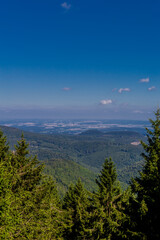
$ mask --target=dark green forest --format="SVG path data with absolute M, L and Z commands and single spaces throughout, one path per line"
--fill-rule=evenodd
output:
M 160 120 L 160 110 L 155 111 L 155 120 L 150 120 L 152 129 L 146 129 L 147 133 L 145 138 L 141 140 L 141 146 L 132 146 L 131 142 L 136 141 L 140 137 L 131 132 L 127 133 L 127 138 L 122 134 L 113 134 L 107 133 L 105 135 L 98 134 L 96 140 L 90 134 L 86 134 L 72 138 L 61 136 L 57 137 L 49 136 L 44 141 L 41 135 L 38 140 L 33 133 L 32 140 L 29 145 L 23 135 L 17 143 L 17 129 L 11 129 L 15 131 L 14 140 L 11 136 L 5 137 L 5 131 L 0 131 L 0 239 L 47 239 L 62 239 L 66 240 L 91 239 L 108 240 L 113 239 L 141 239 L 143 240 L 160 239 L 160 230 L 159 226 L 160 218 Z M 85 173 L 78 179 L 74 178 L 72 183 L 68 187 L 71 171 L 74 177 L 80 171 Z M 59 187 L 61 191 L 57 191 L 57 183 L 60 179 L 60 174 L 64 174 L 62 179 L 63 183 Z M 69 169 L 66 176 L 62 170 L 64 165 Z M 126 190 L 122 189 L 122 182 L 129 184 Z M 89 181 L 87 190 L 83 183 Z M 107 157 L 102 165 L 103 154 Z M 45 167 L 43 161 L 48 156 Z M 134 171 L 141 168 L 139 174 Z M 61 189 L 66 181 L 66 188 Z M 113 146 L 117 148 L 117 152 L 113 150 Z M 139 153 L 139 157 L 137 157 L 137 148 Z M 55 148 L 51 152 L 50 148 Z M 93 157 L 93 162 L 89 159 Z M 57 174 L 55 169 L 59 169 Z M 60 159 L 56 162 L 54 159 Z M 42 159 L 38 159 L 40 155 Z M 128 179 L 132 174 L 132 178 Z M 40 146 L 41 155 L 39 151 Z M 74 150 L 70 156 L 73 148 Z M 73 170 L 70 169 L 74 166 Z
M 37 155 L 39 161 L 45 163 L 45 173 L 51 175 L 56 183 L 57 184 L 58 192 L 63 196 L 71 183 L 76 183 L 78 177 L 80 177 L 82 182 L 87 190 L 92 191 L 98 190 L 95 181 L 95 179 L 102 168 L 103 163 L 107 157 L 111 157 L 116 167 L 117 171 L 118 179 L 124 189 L 127 187 L 131 177 L 135 177 L 142 166 L 144 162 L 141 153 L 143 149 L 141 145 L 132 145 L 131 142 L 138 142 L 141 140 L 146 141 L 146 137 L 139 133 L 131 131 L 123 131 L 101 132 L 97 130 L 90 130 L 78 135 L 59 135 L 54 134 L 50 135 L 26 132 L 24 132 L 25 139 L 29 144 L 29 150 L 31 155 Z M 18 129 L 2 126 L 1 128 L 9 143 L 10 149 L 14 151 L 14 146 L 21 137 L 22 131 Z

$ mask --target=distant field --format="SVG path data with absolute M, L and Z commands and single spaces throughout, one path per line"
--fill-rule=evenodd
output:
M 135 131 L 140 133 L 145 134 L 145 127 L 149 127 L 150 125 L 148 121 L 122 120 L 86 120 L 82 119 L 76 120 L 44 120 L 26 119 L 28 120 L 20 120 L 0 121 L 0 125 L 2 125 L 10 127 L 15 127 L 25 131 L 40 133 L 47 134 L 59 133 L 72 134 L 70 135 L 79 134 L 89 129 L 92 130 L 96 129 L 103 132 L 112 131 Z

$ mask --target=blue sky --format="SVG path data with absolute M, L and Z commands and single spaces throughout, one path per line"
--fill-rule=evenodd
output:
M 159 0 L 140 1 L 136 0 L 93 1 L 87 0 L 30 0 L 26 1 L 16 0 L 5 0 L 0 2 L 0 114 L 0 118 L 46 117 L 61 118 L 100 118 L 133 119 L 147 119 L 156 107 L 160 105 L 160 4 Z

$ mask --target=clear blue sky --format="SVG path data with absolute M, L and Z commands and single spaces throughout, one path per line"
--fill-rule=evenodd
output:
M 146 119 L 155 108 L 160 105 L 160 0 L 121 0 L 110 1 L 104 0 L 31 0 L 24 1 L 20 0 L 4 0 L 0 4 L 0 118 L 31 117 L 82 118 L 115 118 Z

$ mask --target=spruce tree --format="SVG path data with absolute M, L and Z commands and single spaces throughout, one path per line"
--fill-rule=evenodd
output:
M 10 157 L 11 153 L 10 153 L 8 145 L 6 141 L 6 137 L 4 137 L 2 132 L 0 129 L 0 239 L 8 239 L 10 238 L 10 234 L 9 232 L 13 225 L 13 220 L 10 214 L 10 207 L 12 202 L 13 196 L 11 189 L 11 183 L 13 174 L 10 161 L 11 158 Z
M 6 137 L 4 136 L 2 131 L 1 130 L 0 128 L 0 161 L 3 161 L 6 155 L 7 156 L 9 152 L 9 145 L 8 145 Z
M 95 220 L 96 218 L 95 225 L 95 239 L 104 239 L 108 240 L 113 239 L 122 239 L 126 237 L 124 232 L 123 229 L 122 225 L 125 220 L 125 214 L 123 213 L 122 202 L 123 196 L 121 193 L 119 182 L 117 180 L 117 176 L 115 167 L 111 159 L 111 158 L 105 160 L 104 164 L 98 179 L 97 178 L 96 182 L 98 186 L 98 193 L 95 194 Z
M 16 170 L 16 179 L 12 187 L 12 190 L 17 198 L 18 204 L 19 205 L 15 204 L 16 211 L 21 213 L 19 216 L 21 220 L 17 223 L 18 234 L 17 231 L 15 236 L 17 236 L 20 238 L 25 237 L 31 239 L 61 239 L 62 225 L 62 211 L 60 211 L 60 204 L 54 182 L 49 178 L 45 177 L 42 172 L 44 167 L 43 164 L 40 164 L 36 156 L 34 157 L 29 156 L 28 146 L 22 134 L 21 139 L 15 147 L 16 150 L 13 156 L 13 165 Z
M 39 163 L 36 157 L 29 156 L 28 146 L 23 136 L 16 147 L 14 152 L 9 151 L 4 137 L 1 134 L 0 143 L 1 148 L 0 177 L 0 239 L 40 239 L 62 239 L 61 237 L 63 230 L 63 215 L 54 182 L 50 179 L 44 176 L 42 172 L 43 168 L 43 165 Z
M 29 144 L 27 144 L 25 139 L 24 138 L 23 133 L 21 139 L 21 140 L 17 142 L 17 146 L 16 144 L 15 149 L 13 156 L 12 162 L 13 166 L 17 170 L 17 174 L 18 176 L 17 181 L 13 187 L 13 191 L 16 191 L 19 187 L 24 189 L 22 190 L 26 190 L 31 191 L 35 188 L 35 186 L 39 184 L 43 174 L 42 173 L 43 168 L 44 168 L 43 164 L 40 164 L 36 156 L 33 157 L 29 156 L 29 152 L 28 148 Z
M 160 221 L 160 108 L 155 113 L 155 120 L 150 120 L 151 125 L 152 129 L 146 128 L 147 132 L 147 143 L 141 142 L 144 149 L 142 155 L 144 159 L 144 165 L 139 177 L 138 177 L 133 180 L 131 185 L 133 193 L 135 193 L 136 198 L 134 202 L 133 199 L 131 203 L 132 208 L 132 212 L 131 216 L 136 224 L 136 231 L 143 233 L 143 238 L 148 240 L 155 239 L 160 239 L 160 229 L 159 225 Z
M 71 185 L 64 198 L 64 202 L 63 207 L 66 211 L 66 221 L 67 223 L 66 228 L 64 232 L 64 239 L 66 239 L 71 240 L 69 239 L 76 240 L 91 239 L 91 232 L 89 228 L 89 211 L 88 213 L 89 202 L 87 194 L 87 192 L 84 188 L 82 184 L 80 178 L 75 186 Z

